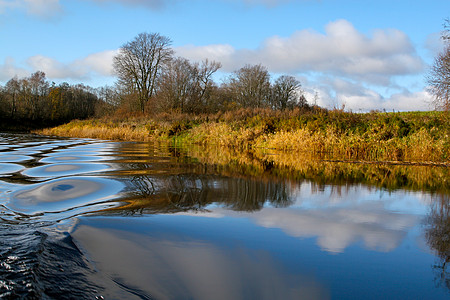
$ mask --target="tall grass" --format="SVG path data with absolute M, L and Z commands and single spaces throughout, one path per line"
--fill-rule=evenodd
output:
M 65 125 L 41 131 L 38 133 L 50 135 L 138 141 L 161 140 L 175 140 L 180 143 L 208 145 L 240 149 L 268 148 L 296 152 L 325 153 L 330 156 L 346 159 L 431 162 L 449 163 L 450 127 L 448 112 L 428 112 L 386 113 L 376 112 L 361 114 L 338 111 L 330 111 L 319 109 L 312 111 L 293 110 L 289 111 L 275 111 L 267 109 L 243 109 L 235 111 L 206 115 L 194 115 L 171 113 L 160 114 L 149 118 L 144 116 L 114 117 L 108 119 L 81 121 L 75 121 Z

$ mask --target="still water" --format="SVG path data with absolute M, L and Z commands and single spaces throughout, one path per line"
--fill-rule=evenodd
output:
M 309 160 L 298 157 L 284 159 L 282 154 L 267 153 L 234 155 L 218 149 L 212 151 L 138 143 L 126 143 L 80 139 L 60 139 L 27 135 L 0 134 L 0 298 L 11 299 L 337 299 L 448 299 L 450 295 L 449 252 L 449 167 L 367 165 Z

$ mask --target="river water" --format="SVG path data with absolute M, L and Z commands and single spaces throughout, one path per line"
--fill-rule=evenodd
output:
M 449 167 L 392 167 L 318 162 L 295 168 L 279 162 L 281 155 L 266 154 L 265 159 L 258 159 L 252 154 L 240 157 L 231 157 L 217 149 L 215 156 L 167 145 L 42 137 L 32 135 L 0 134 L 0 299 L 326 299 L 448 299 L 450 295 L 449 252 Z M 387 177 L 394 178 L 395 184 L 384 181 Z

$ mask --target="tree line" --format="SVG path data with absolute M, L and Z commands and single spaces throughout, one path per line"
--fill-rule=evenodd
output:
M 9 80 L 4 86 L 0 86 L 0 126 L 10 128 L 29 126 L 34 127 L 45 126 L 62 123 L 74 119 L 83 119 L 95 115 L 96 110 L 99 110 L 102 103 L 100 96 L 103 89 L 94 89 L 88 86 L 81 84 L 71 85 L 65 82 L 58 85 L 49 82 L 46 78 L 44 72 L 38 71 L 28 77 L 22 78 L 15 77 Z
M 122 113 L 141 113 L 148 114 L 170 111 L 197 114 L 231 110 L 241 108 L 269 108 L 282 110 L 297 107 L 309 107 L 298 80 L 294 76 L 282 75 L 273 82 L 267 68 L 261 65 L 246 65 L 233 73 L 219 85 L 214 80 L 214 74 L 222 67 L 219 62 L 205 60 L 201 62 L 193 62 L 181 57 L 176 57 L 169 38 L 156 33 L 141 33 L 121 47 L 118 55 L 114 57 L 113 66 L 117 80 L 116 85 L 94 88 L 81 84 L 71 85 L 67 83 L 56 84 L 49 82 L 42 71 L 36 72 L 25 78 L 12 77 L 4 86 L 0 86 L 0 117 L 5 121 L 20 122 L 24 120 L 40 124 L 54 124 L 108 114 L 118 111 Z
M 38 71 L 25 78 L 13 77 L 4 86 L 0 86 L 0 125 L 26 122 L 39 126 L 59 124 L 74 119 L 82 119 L 116 113 L 127 114 L 139 113 L 148 115 L 160 112 L 174 112 L 195 114 L 212 113 L 243 108 L 267 108 L 275 110 L 284 110 L 299 107 L 305 109 L 311 108 L 306 99 L 300 82 L 294 77 L 289 75 L 282 75 L 273 80 L 266 67 L 260 65 L 246 65 L 232 73 L 219 84 L 214 81 L 214 74 L 222 68 L 220 62 L 205 60 L 198 62 L 192 62 L 185 58 L 176 57 L 169 38 L 156 33 L 140 33 L 132 40 L 122 45 L 113 60 L 113 67 L 117 80 L 115 85 L 95 88 L 80 84 L 71 85 L 67 83 L 56 84 L 47 80 L 43 72 Z M 437 108 L 449 109 L 450 74 L 449 67 L 450 47 L 447 43 L 447 47 L 437 58 L 427 78 L 431 93 L 435 96 Z M 447 21 L 442 37 L 446 42 L 450 41 L 449 34 L 450 21 Z
M 118 78 L 117 87 L 120 91 L 123 103 L 128 103 L 128 109 L 134 109 L 143 112 L 148 112 L 174 110 L 183 113 L 208 113 L 239 108 L 259 108 L 288 109 L 297 106 L 306 107 L 308 104 L 301 88 L 301 84 L 295 77 L 286 75 L 281 76 L 272 83 L 268 69 L 261 65 L 246 65 L 233 73 L 219 85 L 213 79 L 214 75 L 221 67 L 220 63 L 206 59 L 201 62 L 192 62 L 184 58 L 175 56 L 171 45 L 172 41 L 168 38 L 157 33 L 141 33 L 121 47 L 118 55 L 114 57 L 113 69 Z

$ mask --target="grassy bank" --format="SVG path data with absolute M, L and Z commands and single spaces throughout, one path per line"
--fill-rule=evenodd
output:
M 363 114 L 338 111 L 317 110 L 310 112 L 296 110 L 283 112 L 268 110 L 244 110 L 208 115 L 162 114 L 150 118 L 140 116 L 76 121 L 57 127 L 40 131 L 40 134 L 64 136 L 136 141 L 173 140 L 180 143 L 188 144 L 215 145 L 228 148 L 243 149 L 268 148 L 297 152 L 320 153 L 331 159 L 333 158 L 382 161 L 405 161 L 449 163 L 450 127 L 448 112 L 368 113 Z

